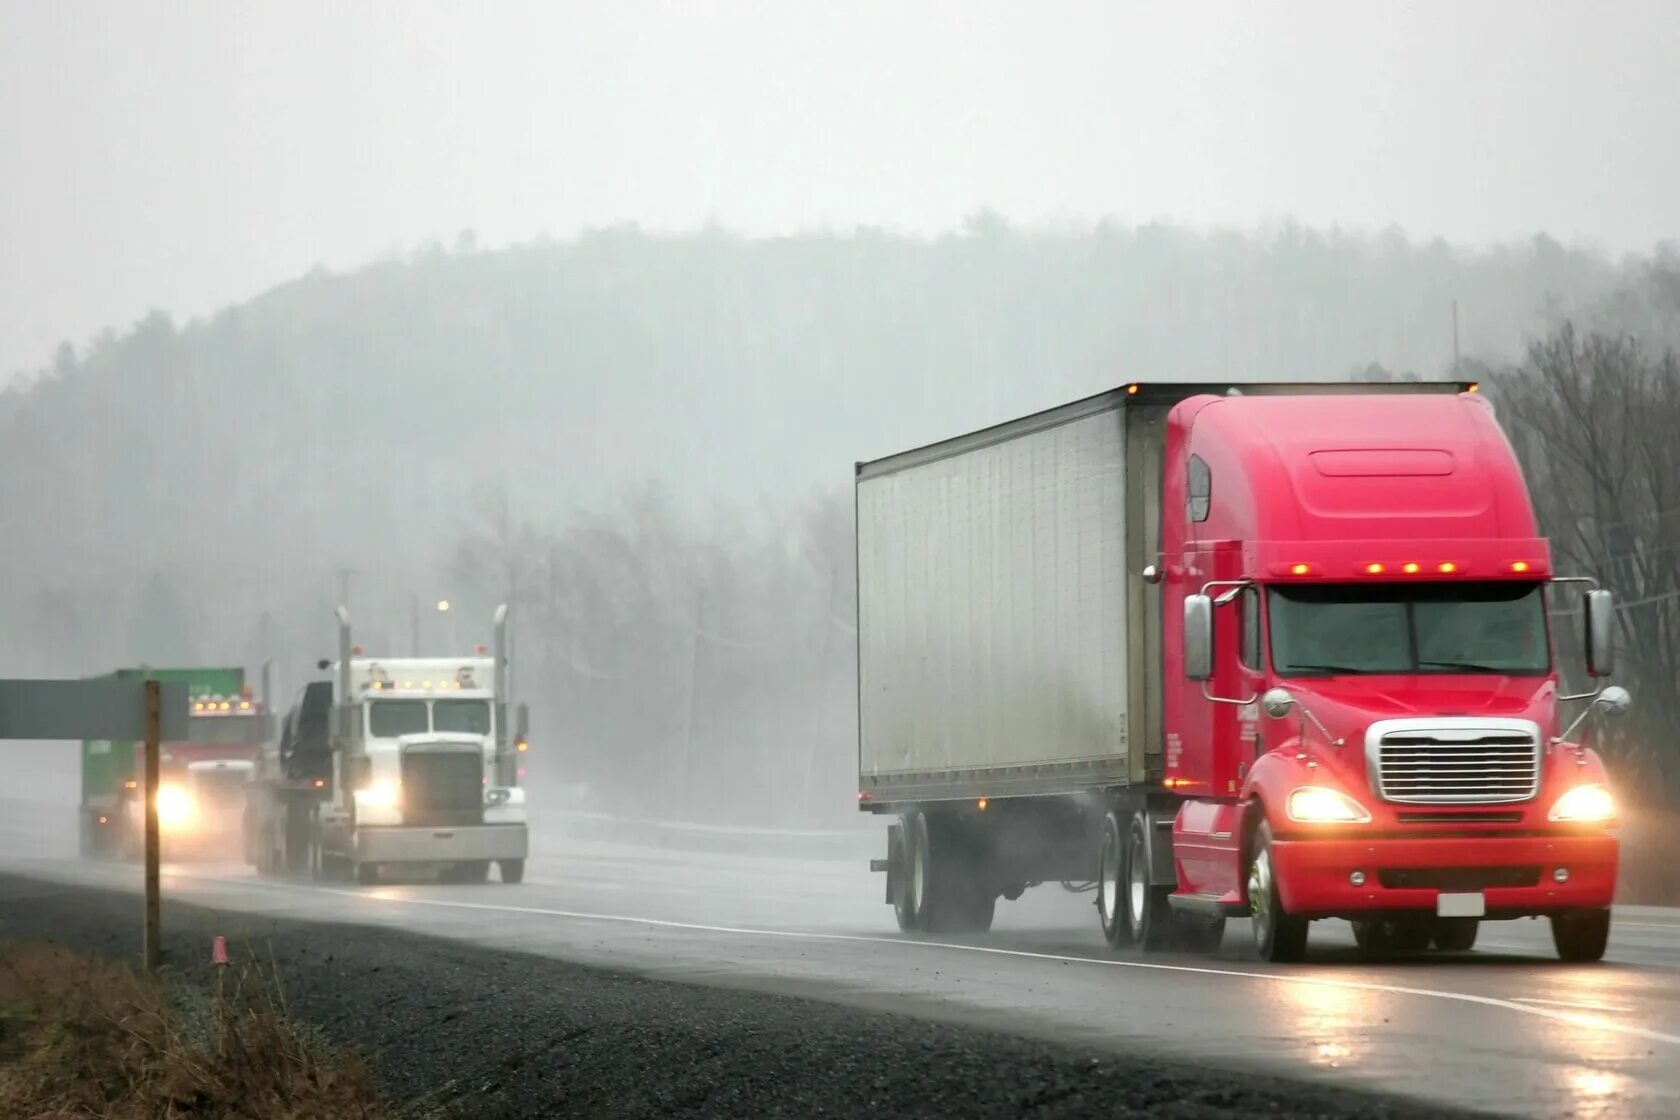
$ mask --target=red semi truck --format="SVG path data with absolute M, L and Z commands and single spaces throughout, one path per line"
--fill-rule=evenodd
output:
M 989 928 L 997 901 L 1047 881 L 1094 889 L 1103 935 L 1114 948 L 1217 947 L 1228 917 L 1250 917 L 1259 956 L 1276 962 L 1301 958 L 1312 919 L 1345 917 L 1367 950 L 1470 949 L 1482 920 L 1547 916 L 1562 958 L 1593 961 L 1604 954 L 1618 861 L 1616 801 L 1600 758 L 1575 735 L 1593 711 L 1624 712 L 1628 693 L 1601 683 L 1610 671 L 1612 596 L 1586 579 L 1556 576 L 1515 456 L 1488 403 L 1471 383 L 1137 385 L 857 468 L 861 809 L 894 817 L 888 828 L 886 895 L 906 931 Z M 1591 690 L 1564 695 L 1558 625 L 1582 617 Z

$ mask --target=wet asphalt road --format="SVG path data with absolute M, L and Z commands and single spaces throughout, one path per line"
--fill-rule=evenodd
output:
M 1112 956 L 1100 940 L 1089 898 L 1049 885 L 999 909 L 996 929 L 985 937 L 931 940 L 899 935 L 881 898 L 881 881 L 860 861 L 778 859 L 551 840 L 530 864 L 525 884 L 330 886 L 258 879 L 234 864 L 176 864 L 165 867 L 165 896 L 217 909 L 231 938 L 251 928 L 258 915 L 392 927 L 662 978 L 740 990 L 800 996 L 1093 1049 L 1274 1073 L 1522 1116 L 1672 1116 L 1680 1096 L 1680 911 L 1625 907 L 1617 914 L 1608 961 L 1596 966 L 1557 963 L 1544 922 L 1487 923 L 1475 953 L 1373 963 L 1359 958 L 1345 924 L 1315 923 L 1309 964 L 1263 967 L 1250 959 L 1247 930 L 1234 922 L 1219 954 Z M 41 879 L 135 890 L 135 868 L 58 859 L 0 859 L 0 866 Z

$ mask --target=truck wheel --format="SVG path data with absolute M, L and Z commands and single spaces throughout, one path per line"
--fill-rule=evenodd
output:
M 1436 949 L 1449 952 L 1468 952 L 1474 947 L 1479 931 L 1480 920 L 1472 918 L 1440 919 L 1435 924 L 1432 940 Z
M 918 811 L 911 827 L 909 893 L 917 930 L 923 932 L 979 932 L 989 929 L 995 912 L 995 898 L 981 873 L 980 860 L 967 847 L 953 822 Z
M 1307 938 L 1307 921 L 1288 914 L 1284 909 L 1275 878 L 1270 851 L 1271 833 L 1268 823 L 1262 821 L 1255 834 L 1247 883 L 1248 898 L 1252 914 L 1253 931 L 1256 950 L 1262 960 L 1277 963 L 1297 962 L 1304 957 Z
M 1147 951 L 1159 951 L 1169 946 L 1176 927 L 1168 898 L 1172 889 L 1150 884 L 1150 869 L 1147 814 L 1141 811 L 1132 815 L 1128 828 L 1123 860 L 1124 877 L 1121 901 L 1131 943 Z
M 1125 870 L 1123 834 L 1119 816 L 1111 811 L 1105 817 L 1099 857 L 1096 905 L 1103 934 L 1110 948 L 1118 950 L 1130 948 L 1134 944 L 1129 924 L 1124 913 Z
M 517 884 L 522 882 L 526 860 L 521 859 L 506 859 L 498 861 L 501 882 L 505 884 Z
M 1611 911 L 1607 908 L 1598 910 L 1583 910 L 1552 916 L 1550 920 L 1555 947 L 1560 959 L 1570 962 L 1591 962 L 1601 960 L 1606 950 L 1611 921 Z

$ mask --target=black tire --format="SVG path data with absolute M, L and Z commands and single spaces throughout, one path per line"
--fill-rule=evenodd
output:
M 996 894 L 990 890 L 983 872 L 983 864 L 972 843 L 972 838 L 964 835 L 956 821 L 919 812 L 914 815 L 910 844 L 911 898 L 916 931 L 932 933 L 967 933 L 987 931 L 994 917 Z
M 1595 962 L 1601 960 L 1606 950 L 1611 922 L 1611 910 L 1607 909 L 1587 910 L 1552 916 L 1550 920 L 1555 948 L 1561 960 L 1569 962 Z
M 1271 831 L 1268 823 L 1262 821 L 1255 832 L 1250 859 L 1247 885 L 1256 951 L 1261 959 L 1273 963 L 1286 963 L 1298 961 L 1304 957 L 1307 940 L 1307 921 L 1288 914 L 1284 909 L 1275 878 L 1271 857 Z
M 1432 940 L 1436 949 L 1445 952 L 1467 952 L 1473 949 L 1479 932 L 1480 920 L 1473 918 L 1453 918 L 1451 919 L 1439 919 L 1435 924 Z
M 376 863 L 356 861 L 353 865 L 356 882 L 362 885 L 377 885 L 380 881 L 380 866 Z
M 1145 812 L 1139 811 L 1131 816 L 1126 833 L 1123 862 L 1124 873 L 1121 910 L 1125 918 L 1131 943 L 1147 952 L 1160 951 L 1171 946 L 1178 927 L 1168 901 L 1172 888 L 1152 885 L 1148 843 L 1149 822 Z
M 898 928 L 902 932 L 914 932 L 916 928 L 916 916 L 910 892 L 911 871 L 908 848 L 912 834 L 912 822 L 908 816 L 902 819 L 900 827 L 889 831 L 888 859 L 892 881 L 892 903 Z
M 1113 811 L 1105 816 L 1099 850 L 1096 906 L 1104 938 L 1111 949 L 1123 950 L 1133 947 L 1131 930 L 1124 911 L 1125 876 L 1124 839 L 1120 817 Z
M 501 883 L 506 884 L 517 884 L 522 882 L 525 868 L 525 858 L 505 859 L 497 861 Z
M 1227 920 L 1223 917 L 1210 918 L 1197 914 L 1177 914 L 1178 940 L 1186 951 L 1200 953 L 1215 953 L 1221 947 Z

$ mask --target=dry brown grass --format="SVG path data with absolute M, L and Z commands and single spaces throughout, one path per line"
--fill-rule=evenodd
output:
M 181 1010 L 163 985 L 126 966 L 81 956 L 53 946 L 0 942 L 0 1118 L 133 1120 L 178 1117 L 268 1120 L 384 1117 L 368 1068 L 357 1059 L 322 1043 L 288 1019 L 278 981 L 253 967 L 229 971 L 203 1015 Z

